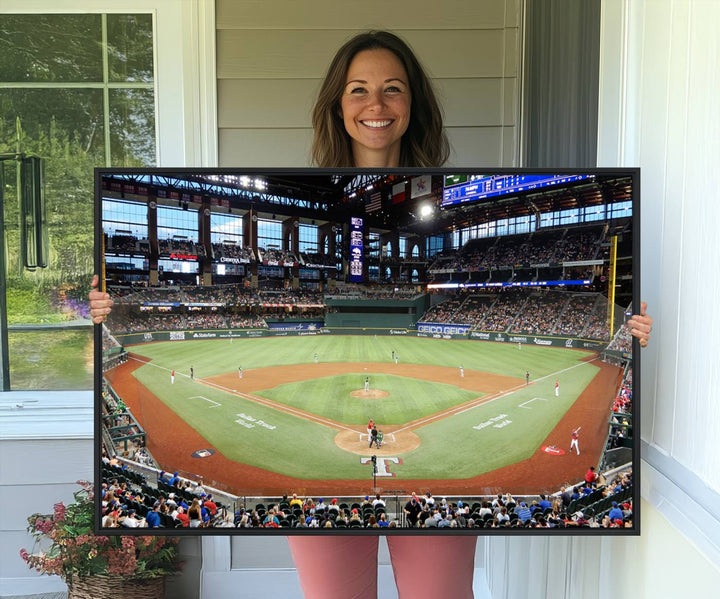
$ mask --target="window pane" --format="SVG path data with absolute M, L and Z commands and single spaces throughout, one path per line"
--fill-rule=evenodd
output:
M 157 229 L 158 239 L 163 240 L 170 239 L 174 237 L 183 238 L 196 242 L 199 240 L 198 229 L 198 213 L 194 210 L 186 210 L 164 206 L 158 206 L 157 213 Z
M 122 167 L 145 166 L 155 166 L 156 160 L 154 101 L 154 92 L 150 89 L 111 89 L 109 93 L 110 97 L 110 134 L 112 166 Z
M 15 159 L 3 161 L 4 186 L 1 212 L 5 228 L 10 376 L 12 389 L 88 389 L 92 387 L 92 330 L 88 318 L 87 294 L 93 269 L 93 166 L 107 166 L 106 148 L 110 149 L 112 165 L 143 166 L 155 164 L 155 106 L 153 89 L 108 89 L 109 107 L 104 103 L 102 15 L 32 15 L 0 15 L 0 84 L 47 83 L 47 88 L 0 88 L 0 153 L 34 155 L 44 159 L 44 186 L 49 244 L 49 266 L 31 271 L 24 268 L 21 259 Z M 148 14 L 135 17 L 112 15 L 108 17 L 113 76 L 136 85 L 148 82 L 152 88 L 152 20 Z M 120 211 L 117 226 L 125 229 L 136 220 Z M 89 84 L 93 88 L 83 88 L 76 84 Z M 111 131 L 104 126 L 107 118 Z
M 91 170 L 81 172 L 83 177 L 89 176 L 92 190 L 92 166 L 104 164 L 104 127 L 102 89 L 0 89 L 0 152 L 16 151 L 16 119 L 19 118 L 22 130 L 21 151 L 37 154 L 43 158 L 68 162 L 71 172 L 80 173 L 74 167 L 77 161 Z
M 243 220 L 241 216 L 227 215 L 223 215 L 215 213 L 211 213 L 211 242 L 221 244 L 228 242 L 242 246 L 243 242 Z
M 36 15 L 13 15 L 5 14 L 0 17 L 0 82 L 102 82 L 102 71 L 101 15 Z
M 115 200 L 103 198 L 103 230 L 111 236 L 118 234 L 125 235 L 129 234 L 140 239 L 148 239 L 148 218 L 146 205 L 135 202 L 131 202 L 120 200 Z M 115 233 L 119 230 L 122 233 Z
M 92 389 L 93 355 L 93 334 L 90 327 L 80 330 L 60 330 L 9 332 L 9 350 L 11 357 L 11 381 L 13 390 L 27 390 L 36 389 L 51 390 L 74 389 Z
M 152 14 L 128 15 L 109 14 L 107 18 L 107 31 L 109 80 L 113 82 L 152 82 L 154 78 L 153 73 L 153 51 Z

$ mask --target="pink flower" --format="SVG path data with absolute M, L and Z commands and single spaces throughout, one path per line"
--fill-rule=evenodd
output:
M 46 520 L 42 518 L 38 518 L 35 522 L 35 528 L 40 532 L 44 534 L 48 534 L 52 530 L 53 526 L 53 522 L 50 520 Z
M 122 545 L 123 548 L 128 549 L 134 549 L 135 547 L 135 543 L 133 537 L 123 536 L 121 541 Z
M 134 573 L 137 566 L 137 562 L 135 556 L 134 551 L 129 551 L 125 549 L 117 549 L 113 548 L 108 551 L 108 573 L 115 575 L 129 575 Z
M 20 555 L 22 559 L 26 562 L 29 562 L 30 556 L 30 555 L 25 548 L 24 550 L 24 548 L 20 550 Z
M 61 502 L 54 505 L 54 520 L 59 523 L 65 519 L 66 511 L 66 506 Z

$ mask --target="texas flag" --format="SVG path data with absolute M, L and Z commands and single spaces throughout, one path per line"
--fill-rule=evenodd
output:
M 422 176 L 416 177 L 411 180 L 411 199 L 419 198 L 430 194 L 431 190 L 431 179 L 429 175 L 424 175 Z
M 393 185 L 392 190 L 392 204 L 396 204 L 402 202 L 406 199 L 406 185 L 404 181 Z

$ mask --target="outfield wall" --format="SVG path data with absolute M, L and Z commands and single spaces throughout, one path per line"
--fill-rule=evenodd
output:
M 513 335 L 500 332 L 487 332 L 479 331 L 457 332 L 457 327 L 450 325 L 427 325 L 419 330 L 410 328 L 364 327 L 325 327 L 308 330 L 229 329 L 192 331 L 193 330 L 173 331 L 158 331 L 113 335 L 117 340 L 126 346 L 159 341 L 179 341 L 203 339 L 253 338 L 287 336 L 350 335 L 365 335 L 412 336 L 430 338 L 479 340 L 506 343 L 598 350 L 602 350 L 608 344 L 597 340 L 569 337 L 534 335 Z
M 418 319 L 429 307 L 429 300 L 427 295 L 422 295 L 413 299 L 403 300 L 394 299 L 390 300 L 386 299 L 371 300 L 363 299 L 349 299 L 327 298 L 326 303 L 328 310 L 325 317 L 325 325 L 331 328 L 361 328 L 365 327 L 378 328 L 407 327 L 411 328 Z

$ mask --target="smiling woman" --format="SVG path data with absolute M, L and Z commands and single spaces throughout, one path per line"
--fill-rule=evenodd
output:
M 400 60 L 389 50 L 378 49 L 364 51 L 357 54 L 350 64 L 347 75 L 348 80 L 341 99 L 341 113 L 346 131 L 352 139 L 351 145 L 355 159 L 373 166 L 382 166 L 399 163 L 401 139 L 407 129 L 409 122 L 411 102 L 411 95 L 407 80 L 407 74 Z
M 398 166 L 428 167 L 443 165 L 449 156 L 449 145 L 442 127 L 442 114 L 431 83 L 423 68 L 406 43 L 394 34 L 384 31 L 371 31 L 353 37 L 338 51 L 330 65 L 320 90 L 313 112 L 314 137 L 312 151 L 313 162 L 320 167 L 375 166 L 379 167 Z

